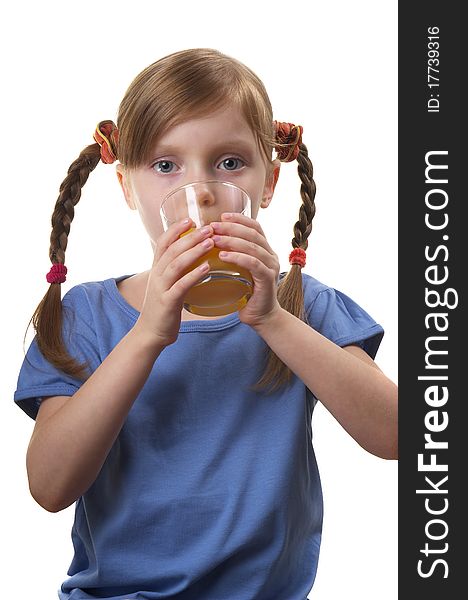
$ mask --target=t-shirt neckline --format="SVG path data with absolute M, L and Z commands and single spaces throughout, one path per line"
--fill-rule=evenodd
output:
M 181 321 L 179 332 L 208 331 L 217 331 L 231 327 L 240 323 L 237 311 L 228 315 L 212 320 L 195 320 Z M 136 321 L 141 313 L 127 302 L 118 289 L 117 283 L 124 279 L 130 277 L 135 274 L 131 274 L 107 279 L 103 283 L 112 300 L 118 304 L 122 309 Z

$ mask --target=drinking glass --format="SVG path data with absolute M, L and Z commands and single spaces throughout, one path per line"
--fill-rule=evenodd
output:
M 160 210 L 163 225 L 165 230 L 176 221 L 189 217 L 196 225 L 181 235 L 186 235 L 192 231 L 216 221 L 220 223 L 222 212 L 236 212 L 251 217 L 251 201 L 246 191 L 232 183 L 214 180 L 189 183 L 172 190 L 163 200 Z M 220 249 L 215 247 L 191 265 L 187 272 L 208 261 L 210 269 L 206 277 L 188 291 L 184 300 L 184 307 L 188 312 L 203 316 L 218 316 L 230 314 L 244 307 L 253 292 L 253 280 L 249 271 L 232 263 L 223 262 L 219 257 Z

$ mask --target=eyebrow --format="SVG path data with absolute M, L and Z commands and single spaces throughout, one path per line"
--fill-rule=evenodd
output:
M 252 152 L 254 149 L 251 144 L 250 144 L 241 138 L 231 138 L 229 139 L 223 140 L 215 143 L 211 150 L 215 152 L 220 150 L 224 148 L 237 148 L 241 149 L 245 152 Z M 156 144 L 152 154 L 168 154 L 177 153 L 182 149 L 178 147 L 173 145 L 162 145 Z

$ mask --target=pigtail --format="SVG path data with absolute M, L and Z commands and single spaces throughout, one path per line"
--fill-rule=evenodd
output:
M 111 154 L 115 161 L 115 140 L 110 131 L 108 137 L 113 140 L 111 146 L 104 134 L 107 129 L 100 127 L 104 123 L 113 122 L 102 122 L 98 127 L 95 134 L 96 143 L 86 147 L 69 167 L 67 176 L 63 181 L 59 189 L 59 195 L 51 219 L 52 229 L 50 240 L 49 256 L 52 263 L 52 267 L 46 279 L 50 284 L 46 293 L 35 310 L 28 326 L 32 323 L 36 333 L 37 346 L 45 358 L 55 367 L 71 376 L 86 380 L 88 364 L 79 364 L 74 358 L 70 356 L 65 346 L 62 334 L 63 317 L 62 312 L 61 285 L 65 280 L 66 269 L 65 264 L 65 255 L 71 223 L 74 217 L 74 208 L 81 198 L 81 191 L 89 176 L 102 158 L 103 162 L 114 162 L 108 159 Z M 107 142 L 104 149 L 101 137 Z
M 312 229 L 312 221 L 316 212 L 315 203 L 316 186 L 313 177 L 313 166 L 308 156 L 308 152 L 305 145 L 301 143 L 297 157 L 298 165 L 298 173 L 302 183 L 300 190 L 302 201 L 299 211 L 299 220 L 293 225 L 294 236 L 291 242 L 293 249 L 300 248 L 305 251 L 308 249 L 308 238 Z M 303 294 L 301 264 L 294 263 L 287 274 L 282 280 L 278 288 L 278 300 L 281 306 L 300 319 L 304 321 L 304 298 Z
M 308 154 L 307 147 L 302 142 L 297 145 L 298 149 L 296 158 L 298 162 L 298 173 L 301 180 L 300 192 L 302 201 L 299 211 L 299 218 L 293 228 L 294 236 L 291 242 L 293 249 L 307 250 L 308 244 L 308 238 L 312 229 L 312 221 L 316 212 L 315 201 L 316 187 L 313 177 L 313 166 Z M 304 309 L 304 300 L 301 269 L 303 265 L 297 263 L 291 265 L 291 269 L 280 281 L 277 294 L 279 304 L 286 310 L 301 320 L 305 320 Z M 266 359 L 266 366 L 263 374 L 252 389 L 258 391 L 268 388 L 273 392 L 290 381 L 292 374 L 291 370 L 284 364 L 272 350 L 268 348 Z

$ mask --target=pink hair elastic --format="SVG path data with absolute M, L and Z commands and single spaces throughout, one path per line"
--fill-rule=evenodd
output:
M 306 251 L 301 248 L 297 248 L 293 249 L 289 256 L 289 263 L 292 265 L 296 264 L 300 266 L 302 268 L 305 266 L 306 262 Z
M 66 280 L 67 267 L 60 263 L 54 263 L 51 268 L 49 272 L 46 276 L 47 282 L 51 284 L 54 283 L 64 283 Z

